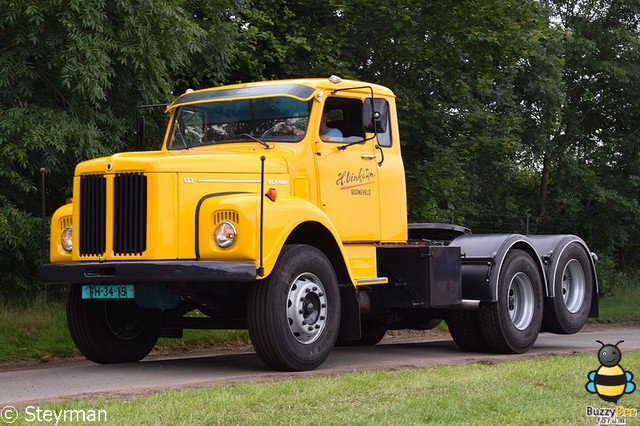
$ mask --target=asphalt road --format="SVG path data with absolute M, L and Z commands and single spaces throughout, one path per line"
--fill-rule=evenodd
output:
M 625 351 L 640 350 L 640 329 L 628 327 L 592 329 L 568 336 L 541 334 L 531 351 L 524 355 L 504 355 L 468 353 L 461 352 L 446 333 L 433 337 L 422 336 L 399 339 L 387 339 L 377 346 L 364 348 L 346 347 L 335 348 L 326 362 L 318 369 L 312 372 L 288 373 L 270 371 L 253 352 L 243 352 L 189 353 L 179 356 L 152 357 L 139 363 L 112 365 L 98 365 L 78 360 L 37 367 L 23 364 L 13 367 L 4 366 L 4 371 L 0 373 L 0 407 L 11 405 L 19 408 L 64 399 L 107 397 L 126 398 L 150 394 L 161 390 L 194 388 L 209 386 L 214 384 L 282 380 L 302 377 L 340 374 L 351 371 L 413 368 L 427 366 L 481 362 L 497 362 L 555 354 L 571 354 L 577 352 L 593 353 L 595 366 L 597 362 L 596 354 L 600 346 L 596 340 L 614 344 L 622 339 L 623 366 Z

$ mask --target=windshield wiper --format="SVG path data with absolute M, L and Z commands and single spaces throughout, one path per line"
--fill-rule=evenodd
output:
M 270 149 L 271 147 L 268 143 L 258 138 L 248 134 L 244 133 L 239 136 L 242 136 L 247 137 L 259 143 L 265 147 L 266 149 Z
M 184 147 L 184 149 L 188 150 L 189 148 L 182 132 L 182 128 L 179 123 L 176 122 L 176 130 L 178 134 L 179 135 Z

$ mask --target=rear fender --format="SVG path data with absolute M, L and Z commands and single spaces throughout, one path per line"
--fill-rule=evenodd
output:
M 530 254 L 537 267 L 544 287 L 548 290 L 548 286 L 543 263 L 533 243 L 528 237 L 518 234 L 489 234 L 485 235 L 463 235 L 453 240 L 449 246 L 460 247 L 462 256 L 462 298 L 468 300 L 476 300 L 494 302 L 498 300 L 498 280 L 508 252 L 514 249 L 521 249 Z
M 558 269 L 560 268 L 559 261 L 563 253 L 571 244 L 575 243 L 582 247 L 589 258 L 593 285 L 593 296 L 590 312 L 590 316 L 597 316 L 598 308 L 598 303 L 597 294 L 599 289 L 595 264 L 594 255 L 590 252 L 586 243 L 580 238 L 574 235 L 538 235 L 529 237 L 536 249 L 541 255 L 546 270 L 545 274 L 548 282 L 547 297 L 552 298 L 556 296 L 555 292 L 556 284 L 555 280 L 558 275 Z

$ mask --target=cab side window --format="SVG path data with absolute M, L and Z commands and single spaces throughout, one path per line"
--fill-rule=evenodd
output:
M 334 135 L 328 141 L 342 143 L 352 140 L 354 138 L 364 138 L 364 131 L 362 121 L 362 101 L 358 99 L 331 97 L 326 100 L 323 112 L 327 119 L 326 124 L 329 129 L 337 129 L 339 132 L 327 130 Z M 337 136 L 340 132 L 342 136 Z

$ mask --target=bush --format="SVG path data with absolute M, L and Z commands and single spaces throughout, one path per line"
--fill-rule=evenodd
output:
M 609 256 L 601 256 L 596 266 L 599 286 L 599 293 L 601 297 L 609 297 L 636 287 L 640 287 L 640 271 L 636 270 L 627 270 L 623 271 L 618 269 L 614 258 Z

